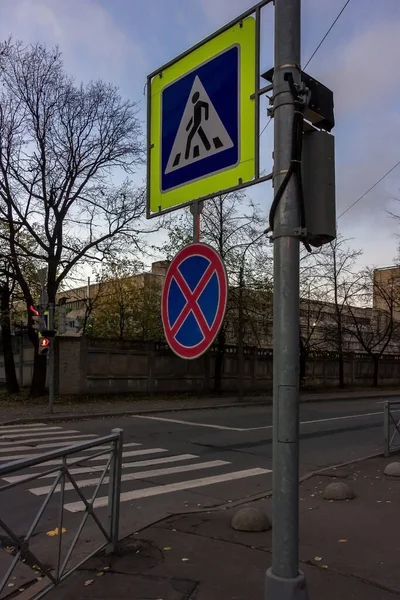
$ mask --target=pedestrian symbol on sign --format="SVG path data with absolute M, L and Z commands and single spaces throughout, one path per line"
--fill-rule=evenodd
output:
M 166 174 L 198 161 L 216 154 L 233 147 L 234 145 L 224 125 L 198 76 L 196 76 L 193 83 L 168 161 L 165 171 Z

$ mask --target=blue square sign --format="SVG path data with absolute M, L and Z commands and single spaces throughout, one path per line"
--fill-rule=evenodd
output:
M 240 160 L 239 140 L 240 136 L 240 45 L 233 45 L 164 88 L 161 97 L 161 191 L 165 192 L 231 168 L 239 164 Z

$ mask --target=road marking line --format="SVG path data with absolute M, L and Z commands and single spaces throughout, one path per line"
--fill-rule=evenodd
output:
M 15 451 L 35 451 L 39 449 L 58 448 L 68 447 L 77 443 L 81 444 L 82 443 L 92 442 L 94 439 L 80 439 L 76 442 L 70 441 L 64 441 L 56 443 L 55 442 L 47 444 L 40 444 L 33 446 L 26 445 L 20 446 L 10 446 L 10 443 L 7 442 L 7 448 L 0 448 L 0 453 L 9 452 L 10 450 Z M 110 443 L 105 445 L 96 446 L 94 447 L 83 451 L 85 452 L 93 452 L 104 449 L 111 448 Z M 128 443 L 124 444 L 124 448 L 138 446 L 142 445 L 139 443 Z M 89 437 L 94 438 L 99 437 L 95 435 L 92 435 Z M 0 446 L 4 443 L 0 442 Z
M 0 426 L 0 435 L 4 434 L 8 436 L 9 435 L 17 434 L 22 433 L 20 434 L 25 433 L 29 434 L 33 432 L 38 432 L 51 431 L 60 430 L 63 428 L 58 426 L 57 426 L 54 426 L 50 427 L 33 427 L 28 430 L 25 428 L 18 427 L 20 428 L 6 429 Z
M 23 449 L 48 448 L 63 446 L 67 446 L 72 444 L 93 441 L 93 439 L 99 436 L 92 434 L 87 436 L 83 440 L 79 439 L 78 441 L 69 441 L 69 438 L 71 437 L 71 439 L 81 437 L 77 435 L 69 436 L 66 438 L 62 438 L 62 441 L 56 442 L 49 444 L 41 444 L 42 441 L 46 441 L 59 440 L 59 437 L 51 438 L 47 438 L 44 440 L 39 439 L 15 440 L 4 441 L 0 442 L 0 453 L 7 450 L 1 449 L 3 447 L 14 450 L 18 449 L 12 444 L 16 443 L 21 443 L 21 449 Z M 36 444 L 35 446 L 31 446 L 30 444 Z
M 16 429 L 14 428 L 19 427 L 22 429 L 29 429 L 35 427 L 47 427 L 47 425 L 43 423 L 33 423 L 31 424 L 27 424 L 23 425 L 23 424 L 20 425 L 18 424 L 1 426 L 0 429 L 1 431 L 5 430 Z
M 19 438 L 17 439 L 24 438 L 28 438 L 31 436 L 34 438 L 39 438 L 39 439 L 43 436 L 47 437 L 53 435 L 57 434 L 58 436 L 62 435 L 64 437 L 73 434 L 78 434 L 82 436 L 86 435 L 77 430 L 73 430 L 63 431 L 56 431 L 58 432 L 52 431 L 43 431 L 40 433 L 27 433 L 19 434 L 16 436 L 11 435 L 13 434 L 0 435 L 0 439 L 10 439 Z M 71 436 L 76 438 L 76 435 Z
M 269 429 L 273 429 L 273 425 L 269 425 L 250 428 L 236 428 L 211 424 L 199 423 L 181 420 L 141 415 L 134 415 L 134 418 L 161 421 L 191 426 L 239 432 L 246 432 Z M 300 426 L 302 425 L 315 424 L 340 420 L 360 418 L 363 417 L 376 416 L 383 415 L 383 412 L 375 412 L 371 413 L 362 413 L 354 415 L 348 415 L 300 422 Z M 400 412 L 399 408 L 390 412 Z
M 227 461 L 217 460 L 181 466 L 144 471 L 121 475 L 121 482 L 141 479 L 150 479 L 154 477 L 164 476 L 210 468 L 214 468 L 231 464 L 231 463 Z M 78 488 L 90 487 L 94 487 L 99 483 L 99 478 L 81 480 L 77 482 Z M 52 488 L 52 486 L 43 486 L 45 487 L 31 488 L 28 490 L 36 496 L 46 495 Z M 65 491 L 71 491 L 75 489 L 72 483 L 65 483 Z M 57 493 L 61 491 L 61 484 L 58 484 L 53 492 Z M 109 483 L 109 477 L 105 477 L 102 484 L 104 485 Z
M 93 438 L 90 441 L 94 438 L 98 437 L 97 435 L 93 434 L 89 436 L 85 436 L 82 434 L 77 434 L 73 435 L 65 436 L 63 438 L 57 437 L 47 437 L 43 439 L 37 438 L 31 438 L 20 440 L 9 440 L 6 442 L 0 442 L 0 446 L 7 446 L 12 449 L 12 444 L 16 443 L 23 444 L 31 444 L 50 441 L 52 442 L 57 440 L 68 441 L 69 444 L 76 444 L 80 442 L 80 439 L 87 439 L 88 437 Z
M 158 421 L 167 422 L 192 426 L 209 428 L 221 430 L 236 431 L 246 431 L 246 429 L 226 426 L 222 426 L 213 424 L 195 423 L 188 421 L 159 417 L 148 416 L 142 415 L 134 415 L 134 418 L 143 419 L 154 420 Z
M 122 493 L 120 497 L 120 502 L 125 502 L 144 498 L 154 496 L 171 493 L 177 491 L 190 489 L 247 478 L 250 477 L 264 475 L 272 472 L 271 470 L 259 468 L 233 472 L 221 475 L 213 476 L 192 480 L 185 481 L 131 491 Z M 83 502 L 77 502 L 65 504 L 64 508 L 70 512 L 82 512 L 86 508 Z M 93 505 L 96 508 L 104 507 L 108 505 L 108 496 L 96 498 Z
M 198 455 L 190 454 L 182 454 L 173 456 L 147 460 L 141 460 L 133 462 L 122 463 L 122 469 L 127 469 L 152 466 L 155 465 L 177 462 L 199 458 Z M 24 482 L 28 477 L 37 476 L 39 479 L 50 478 L 54 479 L 57 474 L 52 473 L 41 476 L 40 472 L 34 473 L 9 477 L 3 479 L 9 483 L 20 482 Z M 104 469 L 106 463 L 102 466 L 81 467 L 68 469 L 72 475 L 79 474 L 102 472 Z
M 150 454 L 154 454 L 168 452 L 168 449 L 158 448 L 153 448 L 151 449 L 143 449 L 135 451 L 123 452 L 123 457 L 140 456 Z M 107 456 L 105 455 L 92 458 L 88 456 L 75 456 L 71 455 L 70 460 L 76 462 L 76 461 L 81 462 L 97 461 L 102 460 L 105 462 L 107 461 Z M 61 464 L 60 459 L 56 459 L 41 464 L 41 466 L 50 466 L 57 465 Z
M 25 458 L 35 458 L 43 456 L 43 452 L 39 454 L 10 455 L 0 458 L 0 462 L 6 462 L 4 461 L 12 462 L 13 460 L 17 460 Z M 123 452 L 123 456 L 134 456 L 149 453 L 164 452 L 167 450 L 155 448 L 150 451 L 146 450 L 142 450 L 129 452 Z M 80 458 L 81 461 L 96 460 L 104 460 L 105 452 L 104 455 L 98 457 L 90 458 L 91 454 L 87 456 L 79 457 L 72 454 L 68 457 L 72 462 Z M 110 445 L 106 444 L 107 445 L 97 446 L 83 450 L 79 450 L 79 452 L 87 452 L 94 453 L 99 450 L 111 450 Z M 55 459 L 41 464 L 45 465 L 59 465 L 62 459 Z M 132 446 L 139 446 L 142 444 L 131 443 L 126 445 L 123 447 Z M 78 439 L 78 442 L 71 442 L 71 447 L 80 442 Z M 36 451 L 37 447 L 31 449 Z M 90 442 L 94 440 L 85 440 Z M 81 443 L 85 443 L 84 439 Z
M 373 416 L 379 416 L 379 415 L 383 417 L 383 412 L 381 411 L 379 412 L 367 413 L 363 413 L 352 415 L 348 415 L 330 418 L 329 418 L 307 421 L 300 422 L 300 425 L 319 423 L 333 421 L 349 419 L 353 419 L 357 418 Z M 400 409 L 396 411 L 391 411 L 394 412 L 400 412 Z

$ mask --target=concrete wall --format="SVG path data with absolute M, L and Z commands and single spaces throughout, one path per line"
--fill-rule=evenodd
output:
M 215 364 L 218 349 L 213 348 L 199 359 L 191 361 L 182 360 L 175 356 L 164 343 L 121 341 L 62 336 L 56 339 L 56 392 L 62 395 L 136 393 L 169 393 L 204 393 L 213 391 Z M 272 351 L 264 349 L 245 348 L 245 377 L 244 386 L 247 391 L 259 392 L 272 389 Z M 315 388 L 333 388 L 339 385 L 339 366 L 336 354 L 312 353 L 308 359 L 306 369 L 306 385 Z M 373 384 L 373 361 L 365 354 L 346 355 L 344 367 L 346 387 L 367 387 Z M 237 391 L 238 369 L 237 347 L 226 346 L 223 364 L 222 391 L 233 392 Z M 388 355 L 380 360 L 379 386 L 400 386 L 400 356 Z M 33 351 L 31 347 L 23 347 L 23 369 L 19 365 L 20 351 L 15 354 L 17 375 L 23 374 L 23 385 L 29 386 L 33 369 Z M 0 381 L 4 381 L 4 365 L 0 354 Z
M 97 393 L 107 394 L 133 392 L 151 393 L 170 392 L 208 392 L 213 390 L 215 364 L 217 349 L 213 348 L 199 359 L 191 361 L 182 360 L 175 356 L 164 343 L 147 343 L 127 341 L 122 342 L 97 339 L 59 338 L 59 371 L 58 388 L 60 394 Z M 272 351 L 263 349 L 245 348 L 245 389 L 254 392 L 272 389 Z M 339 382 L 339 366 L 336 354 L 312 353 L 307 361 L 306 382 L 308 386 L 316 388 L 337 387 Z M 349 387 L 364 387 L 371 386 L 373 382 L 373 361 L 365 354 L 352 354 L 345 357 L 345 384 Z M 237 347 L 227 345 L 224 356 L 222 382 L 222 390 L 228 392 L 237 390 L 238 368 Z M 386 386 L 400 385 L 400 356 L 390 355 L 381 359 L 379 385 Z

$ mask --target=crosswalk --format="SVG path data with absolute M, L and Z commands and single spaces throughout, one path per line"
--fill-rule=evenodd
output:
M 272 472 L 268 469 L 255 467 L 235 471 L 231 462 L 226 460 L 206 460 L 202 457 L 192 453 L 172 454 L 168 448 L 156 447 L 148 447 L 138 442 L 126 442 L 123 449 L 121 503 L 234 481 L 263 476 Z M 67 429 L 59 426 L 36 423 L 38 424 L 0 427 L 0 465 L 14 461 L 37 457 L 52 450 L 63 449 L 70 445 L 92 441 L 99 437 L 95 434 L 85 434 L 76 429 Z M 110 446 L 106 444 L 85 450 L 68 458 L 67 463 L 74 463 L 69 470 L 74 477 L 79 488 L 87 490 L 95 489 L 108 461 L 109 455 L 92 456 L 102 450 L 107 450 Z M 58 473 L 45 473 L 47 468 L 61 464 L 61 459 L 55 459 L 3 478 L 6 483 L 23 483 L 29 477 L 28 492 L 37 497 L 46 496 L 52 488 Z M 73 485 L 67 481 L 64 488 L 65 494 L 64 508 L 71 513 L 79 513 L 86 509 L 82 500 L 74 501 L 68 497 L 69 493 L 76 495 Z M 96 508 L 106 507 L 108 503 L 108 487 L 109 479 L 106 475 L 94 504 Z M 53 493 L 58 494 L 63 486 L 57 485 Z

